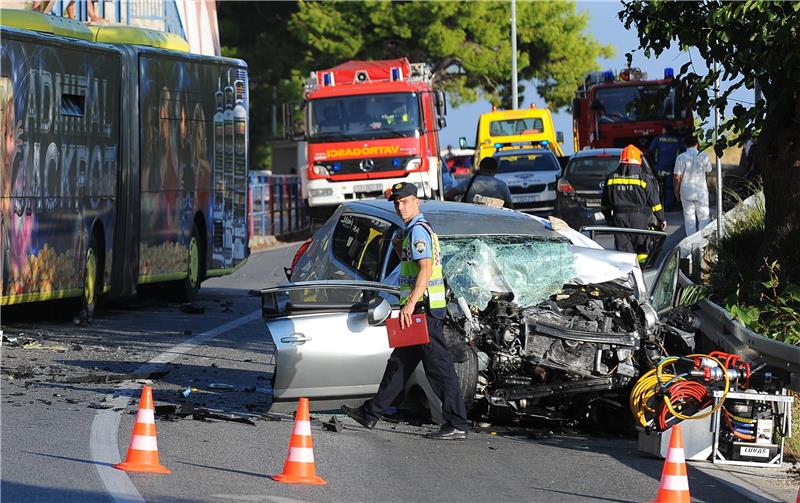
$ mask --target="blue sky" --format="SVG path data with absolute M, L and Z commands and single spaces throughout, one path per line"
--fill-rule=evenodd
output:
M 576 10 L 588 12 L 590 19 L 588 30 L 599 42 L 615 47 L 614 58 L 597 60 L 601 69 L 612 69 L 617 72 L 626 66 L 625 53 L 637 49 L 639 45 L 635 30 L 627 31 L 616 16 L 622 6 L 621 2 L 603 1 L 578 1 Z M 449 144 L 457 147 L 459 136 L 465 136 L 469 145 L 474 142 L 475 132 L 479 115 L 491 110 L 491 105 L 486 101 L 480 101 L 463 105 L 458 108 L 450 107 L 448 111 L 448 126 L 440 132 L 440 142 L 443 148 Z M 640 50 L 634 53 L 633 66 L 640 68 L 648 74 L 648 78 L 659 78 L 663 73 L 665 67 L 675 68 L 676 75 L 682 65 L 692 59 L 697 73 L 702 74 L 707 73 L 707 66 L 696 51 L 682 52 L 674 47 L 657 58 L 647 60 Z M 572 129 L 572 119 L 570 113 L 562 111 L 553 114 L 556 130 L 564 132 L 565 140 L 563 147 L 566 154 L 573 154 Z M 525 99 L 521 107 L 528 108 L 532 102 L 538 106 L 545 106 L 538 94 L 529 83 L 526 87 Z M 746 104 L 754 99 L 752 91 L 741 90 L 733 95 Z

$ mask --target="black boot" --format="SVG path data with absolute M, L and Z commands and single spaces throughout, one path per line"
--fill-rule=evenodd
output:
M 363 407 L 351 407 L 347 405 L 343 405 L 341 409 L 344 413 L 367 429 L 373 429 L 377 423 L 378 418 L 370 417 L 366 412 Z
M 442 440 L 465 440 L 467 436 L 467 431 L 460 430 L 450 425 L 443 425 L 438 431 L 429 433 L 425 435 L 427 439 Z

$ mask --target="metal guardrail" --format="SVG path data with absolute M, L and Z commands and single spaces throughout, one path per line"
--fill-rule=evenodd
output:
M 251 237 L 264 236 L 282 236 L 309 229 L 310 223 L 302 192 L 302 186 L 301 177 L 294 175 L 275 175 L 269 176 L 251 175 L 250 180 L 248 205 L 250 209 L 249 221 Z
M 697 304 L 697 312 L 701 320 L 700 332 L 707 338 L 726 352 L 740 354 L 746 359 L 752 360 L 759 357 L 771 366 L 787 370 L 791 377 L 790 388 L 800 392 L 800 347 L 765 337 L 753 331 L 734 319 L 729 312 L 705 298 Z M 678 281 L 681 287 L 691 286 L 699 278 L 703 260 L 704 250 L 710 239 L 716 232 L 715 223 L 713 222 L 700 232 L 684 239 L 678 245 L 684 258 Z M 738 206 L 725 214 L 726 224 L 734 222 L 739 218 L 744 206 L 755 204 L 756 196 L 752 196 Z

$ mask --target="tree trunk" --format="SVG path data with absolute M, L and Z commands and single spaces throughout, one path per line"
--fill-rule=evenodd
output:
M 766 209 L 766 222 L 767 240 L 764 244 L 763 256 L 769 259 L 780 259 L 784 278 L 800 279 L 800 100 L 790 86 L 778 90 L 773 84 L 770 94 L 764 89 L 767 99 L 767 112 L 765 124 L 758 145 L 757 157 L 763 178 Z

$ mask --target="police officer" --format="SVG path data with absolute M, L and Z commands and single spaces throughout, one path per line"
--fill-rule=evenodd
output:
M 654 169 L 659 177 L 661 184 L 661 197 L 665 211 L 671 211 L 674 204 L 673 177 L 673 170 L 678 154 L 683 151 L 682 142 L 675 133 L 673 127 L 669 126 L 662 129 L 662 134 L 654 138 L 650 144 L 648 149 L 654 159 Z
M 608 175 L 603 191 L 602 210 L 608 222 L 617 227 L 640 229 L 648 229 L 651 214 L 655 216 L 662 231 L 667 228 L 663 208 L 659 200 L 658 188 L 651 177 L 645 176 L 642 167 L 642 155 L 640 150 L 633 145 L 629 145 L 622 151 L 618 168 Z M 641 263 L 647 259 L 647 237 L 622 234 L 615 234 L 615 242 L 617 250 L 633 253 L 637 253 Z
M 395 348 L 389 359 L 376 396 L 357 408 L 343 406 L 342 411 L 366 428 L 373 429 L 382 413 L 403 390 L 407 381 L 420 361 L 434 391 L 441 401 L 444 423 L 439 431 L 428 433 L 427 438 L 445 440 L 462 440 L 466 438 L 468 426 L 465 407 L 453 361 L 445 341 L 443 330 L 446 306 L 440 247 L 437 236 L 420 211 L 420 202 L 417 196 L 417 187 L 413 184 L 404 182 L 393 185 L 391 197 L 396 211 L 406 224 L 402 247 L 400 270 L 400 322 L 401 328 L 410 326 L 413 314 L 425 312 L 430 344 Z

